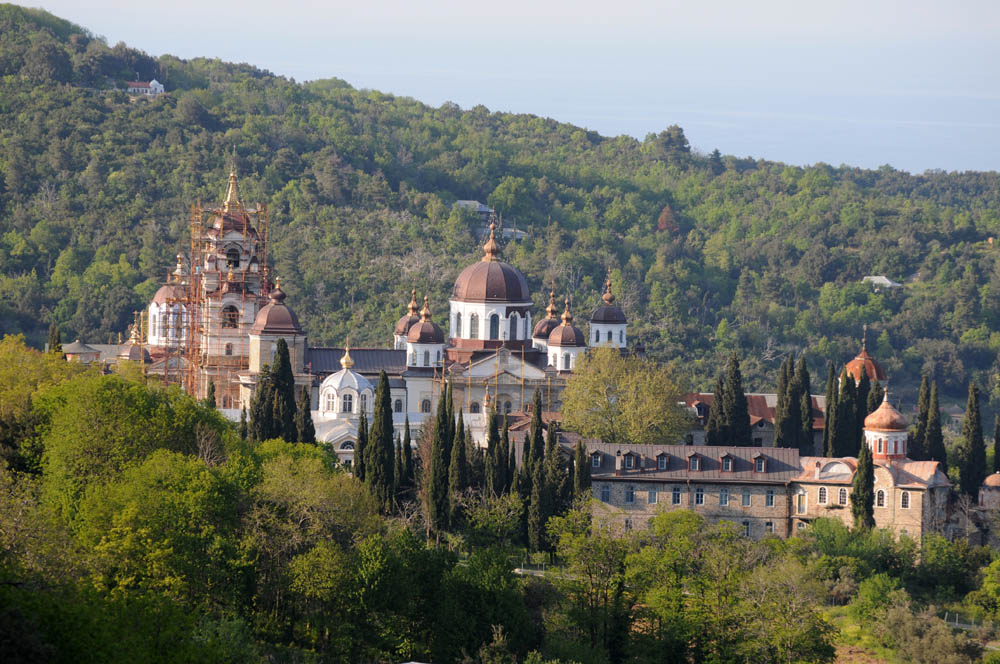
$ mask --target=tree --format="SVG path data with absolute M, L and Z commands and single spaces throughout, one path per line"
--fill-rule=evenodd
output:
M 798 394 L 800 419 L 798 423 L 798 447 L 802 455 L 810 455 L 814 453 L 813 420 L 813 413 L 811 391 L 811 379 L 803 354 L 798 361 L 794 376 L 794 381 Z
M 311 413 L 311 398 L 307 387 L 303 386 L 300 391 L 299 399 L 295 415 L 296 440 L 303 443 L 316 444 L 315 433 L 315 429 Z
M 856 385 L 854 397 L 855 403 L 855 437 L 859 445 L 864 438 L 864 421 L 867 415 L 867 405 L 871 388 L 871 383 L 866 370 L 862 365 L 861 372 L 861 379 Z
M 566 428 L 587 437 L 600 438 L 606 442 L 628 442 L 637 444 L 676 443 L 690 425 L 688 417 L 678 403 L 683 399 L 682 383 L 671 368 L 661 367 L 650 361 L 633 356 L 623 357 L 617 349 L 605 346 L 593 350 L 582 358 L 573 374 L 569 377 L 563 395 L 563 415 Z
M 709 445 L 721 445 L 725 444 L 726 434 L 724 430 L 723 418 L 724 382 L 722 374 L 720 374 L 717 379 L 713 396 L 713 401 L 710 407 L 708 416 L 706 421 L 705 430 L 706 443 Z
M 918 412 L 913 439 L 913 445 L 908 448 L 908 457 L 915 460 L 922 460 L 927 459 L 927 438 L 930 410 L 930 384 L 926 374 L 922 376 L 918 399 Z
M 369 433 L 365 463 L 365 482 L 370 489 L 382 513 L 387 514 L 391 512 L 394 482 L 393 476 L 395 447 L 389 381 L 384 369 L 380 374 L 374 398 L 373 422 Z
M 943 472 L 947 473 L 947 455 L 944 443 L 939 404 L 937 382 L 933 381 L 931 385 L 925 450 L 927 459 L 938 461 Z
M 824 430 L 823 451 L 824 456 L 828 457 L 832 457 L 836 456 L 838 450 L 836 446 L 835 431 L 835 420 L 837 409 L 837 395 L 838 397 L 835 369 L 833 363 L 829 361 L 826 388 L 826 398 L 824 418 L 825 422 Z
M 846 371 L 841 372 L 840 385 L 840 392 L 837 399 L 837 409 L 834 422 L 835 456 L 839 457 L 852 456 L 857 456 L 860 445 L 856 425 L 857 419 L 855 381 Z
M 723 421 L 727 444 L 736 445 L 752 445 L 752 435 L 747 401 L 742 382 L 739 357 L 735 352 L 730 357 L 727 368 L 723 405 Z
M 877 379 L 873 384 L 868 394 L 866 405 L 866 416 L 876 410 L 882 402 L 884 395 L 884 390 Z
M 414 468 L 411 437 L 410 424 L 406 414 L 404 426 L 404 435 L 402 443 L 405 476 L 403 485 L 411 489 L 415 484 Z
M 238 428 L 239 435 L 242 440 L 246 440 L 249 432 L 247 418 L 247 412 L 245 407 L 241 407 L 240 420 Z
M 356 478 L 362 482 L 365 482 L 368 451 L 369 427 L 368 428 L 367 414 L 364 409 L 360 409 L 360 411 L 354 455 L 354 464 L 353 473 Z
M 274 437 L 280 436 L 290 442 L 295 440 L 297 436 L 294 419 L 296 409 L 294 387 L 294 380 L 289 353 L 288 345 L 284 338 L 279 338 L 276 344 L 274 360 L 271 373 L 275 401 L 274 414 Z
M 428 517 L 428 522 L 431 528 L 438 533 L 445 531 L 448 527 L 448 519 L 451 512 L 448 482 L 449 460 L 446 456 L 445 446 L 449 428 L 446 417 L 446 400 L 441 398 L 438 405 L 438 413 L 432 434 L 430 458 L 425 465 L 426 471 L 426 505 Z
M 545 486 L 545 475 L 541 464 L 535 464 L 530 477 L 530 494 L 527 525 L 529 549 L 536 552 L 546 549 L 544 530 L 549 511 L 549 507 L 547 503 L 547 490 Z
M 469 472 L 466 453 L 467 449 L 462 411 L 460 409 L 456 430 L 457 436 L 453 448 L 449 468 L 449 489 L 451 505 L 450 523 L 454 524 L 458 523 L 458 513 L 461 502 L 461 497 L 469 485 Z
M 577 441 L 574 452 L 574 499 L 579 500 L 586 498 L 590 498 L 591 494 L 590 490 L 591 482 L 591 465 L 584 446 L 582 439 Z
M 269 365 L 264 365 L 259 373 L 250 405 L 249 414 L 249 436 L 251 440 L 258 441 L 267 440 L 276 437 L 275 431 L 273 405 L 274 401 L 273 392 L 273 382 Z
M 775 431 L 775 447 L 796 447 L 798 430 L 789 404 L 790 398 L 794 398 L 792 359 L 789 355 L 782 363 L 778 380 L 774 427 Z
M 528 437 L 526 437 L 522 458 L 523 465 L 529 477 L 533 474 L 535 463 L 544 456 L 544 443 L 540 391 L 536 388 L 533 400 L 533 405 Z
M 982 429 L 979 399 L 979 390 L 974 381 L 969 386 L 967 406 L 962 429 L 962 436 L 958 445 L 957 453 L 959 468 L 959 490 L 972 497 L 977 496 L 986 474 L 986 454 L 985 443 Z
M 853 482 L 851 498 L 851 507 L 855 530 L 869 530 L 875 527 L 874 516 L 874 466 L 870 446 L 864 444 L 861 449 L 858 458 L 858 463 Z
M 993 446 L 993 464 L 992 468 L 994 473 L 1000 472 L 1000 415 L 996 415 L 995 420 Z
M 216 400 L 216 387 L 214 381 L 210 379 L 208 385 L 205 399 L 202 402 L 205 407 L 210 408 L 216 408 L 217 401 Z
M 485 490 L 488 496 L 500 495 L 502 491 L 502 472 L 498 466 L 498 458 L 500 443 L 495 409 L 491 408 L 486 411 L 487 420 L 486 433 L 485 474 Z M 507 462 L 505 456 L 502 461 L 503 468 L 505 472 Z
M 49 328 L 48 339 L 48 352 L 60 354 L 62 353 L 62 348 L 60 331 L 58 327 L 55 323 L 51 323 Z

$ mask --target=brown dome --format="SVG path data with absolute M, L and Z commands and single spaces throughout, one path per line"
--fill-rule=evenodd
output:
M 860 383 L 863 369 L 869 380 L 876 379 L 880 381 L 885 381 L 886 375 L 882 368 L 867 351 L 866 347 L 867 327 L 865 323 L 862 341 L 862 349 L 856 357 L 846 364 L 845 369 L 848 375 L 852 376 L 856 383 Z
M 569 308 L 569 301 L 567 297 L 565 304 L 565 310 L 562 316 L 562 323 L 551 331 L 547 342 L 549 346 L 568 347 L 586 347 L 586 338 L 578 328 L 573 325 L 573 317 Z
M 525 277 L 516 268 L 498 259 L 498 248 L 494 235 L 495 226 L 491 224 L 490 236 L 484 248 L 485 254 L 481 261 L 464 269 L 455 282 L 452 298 L 459 301 L 474 302 L 524 302 L 531 300 Z
M 287 295 L 280 288 L 280 279 L 270 295 L 270 302 L 259 311 L 252 327 L 249 333 L 260 335 L 303 334 L 302 329 L 293 310 L 283 303 Z
M 602 297 L 602 304 L 595 309 L 591 315 L 590 321 L 593 323 L 604 323 L 623 324 L 627 322 L 625 315 L 621 308 L 615 304 L 615 298 L 611 290 L 611 282 L 609 278 L 605 285 L 605 291 Z
M 550 292 L 550 301 L 548 306 L 545 311 L 547 315 L 536 324 L 533 331 L 533 338 L 543 339 L 547 340 L 553 330 L 559 326 L 560 322 L 557 316 L 557 309 L 555 305 L 554 292 Z
M 421 313 L 421 320 L 410 328 L 406 338 L 409 343 L 422 344 L 444 344 L 444 334 L 441 328 L 431 320 L 431 313 L 429 309 L 428 298 L 426 295 L 424 301 L 424 307 Z
M 881 405 L 864 419 L 864 429 L 869 430 L 884 431 L 888 432 L 897 431 L 906 431 L 908 423 L 902 414 L 888 402 L 888 391 L 886 391 Z
M 184 288 L 173 284 L 168 284 L 160 287 L 154 296 L 152 303 L 160 305 L 171 302 L 170 301 L 179 299 L 184 296 Z
M 983 483 L 983 487 L 1000 488 L 1000 472 L 996 472 L 986 477 Z
M 421 321 L 418 313 L 417 304 L 415 298 L 416 290 L 411 290 L 411 300 L 408 306 L 408 313 L 401 317 L 398 321 L 394 329 L 394 335 L 399 336 L 406 336 L 413 325 Z

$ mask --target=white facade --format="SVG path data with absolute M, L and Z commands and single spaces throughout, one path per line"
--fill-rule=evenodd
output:
M 453 339 L 510 341 L 519 340 L 530 340 L 532 327 L 530 308 L 534 305 L 530 301 L 522 302 L 501 302 L 479 303 L 450 300 L 449 338 Z
M 621 349 L 626 347 L 627 343 L 626 329 L 627 323 L 603 323 L 591 322 L 588 342 L 591 347 L 608 346 Z

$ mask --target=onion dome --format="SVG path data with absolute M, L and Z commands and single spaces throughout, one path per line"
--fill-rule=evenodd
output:
M 467 302 L 526 302 L 531 300 L 526 280 L 522 273 L 508 263 L 499 260 L 499 247 L 495 239 L 495 224 L 490 224 L 490 237 L 484 246 L 484 256 L 481 261 L 464 269 L 455 282 L 452 299 Z
M 565 309 L 562 315 L 562 323 L 552 331 L 547 342 L 549 346 L 570 347 L 582 347 L 586 346 L 586 340 L 584 335 L 578 328 L 573 325 L 573 317 L 570 311 L 568 297 L 565 301 Z
M 879 407 L 865 418 L 864 423 L 864 429 L 869 430 L 889 432 L 896 431 L 906 431 L 908 424 L 903 415 L 894 407 L 888 402 L 888 390 L 886 390 L 882 403 Z
M 549 304 L 546 308 L 546 317 L 540 320 L 533 329 L 533 338 L 547 339 L 553 330 L 559 326 L 559 319 L 557 315 L 558 311 L 555 305 L 554 292 L 550 292 L 550 300 Z
M 984 487 L 996 488 L 1000 488 L 1000 472 L 996 472 L 986 477 L 983 483 Z
M 424 298 L 424 306 L 421 312 L 421 321 L 411 327 L 407 335 L 407 340 L 410 343 L 421 344 L 444 344 L 444 334 L 441 328 L 431 320 L 431 312 L 429 308 L 429 299 L 426 295 Z
M 886 375 L 883 369 L 867 351 L 866 347 L 867 325 L 865 325 L 862 341 L 862 349 L 856 357 L 846 364 L 845 369 L 848 375 L 852 376 L 857 384 L 861 381 L 862 368 L 870 381 L 876 379 L 884 382 L 886 379 Z
M 401 317 L 398 321 L 394 329 L 394 335 L 399 336 L 406 336 L 412 326 L 421 321 L 418 312 L 417 303 L 415 299 L 416 292 L 415 289 L 411 291 L 411 300 L 408 306 L 408 313 Z
M 163 305 L 182 298 L 184 294 L 182 287 L 172 284 L 167 284 L 160 287 L 155 294 L 152 301 L 154 304 Z
M 340 363 L 343 369 L 351 369 L 354 365 L 354 360 L 350 357 L 349 342 L 349 338 L 345 346 L 344 353 L 340 359 Z
M 293 310 L 283 303 L 287 295 L 280 289 L 280 277 L 270 295 L 270 302 L 259 311 L 250 333 L 258 335 L 264 334 L 271 335 L 278 335 L 287 334 L 291 335 L 303 333 L 296 315 Z
M 615 302 L 615 298 L 611 290 L 611 280 L 607 279 L 605 285 L 605 291 L 602 296 L 602 304 L 595 309 L 591 315 L 590 322 L 595 323 L 602 323 L 623 324 L 627 322 L 626 318 L 622 309 Z

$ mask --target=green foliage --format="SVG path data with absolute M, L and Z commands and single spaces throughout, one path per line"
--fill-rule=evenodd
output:
M 315 429 L 311 413 L 311 400 L 308 387 L 303 386 L 300 391 L 299 399 L 297 404 L 294 421 L 296 432 L 296 442 L 316 444 Z
M 959 467 L 959 489 L 964 493 L 975 498 L 978 494 L 987 473 L 986 464 L 986 451 L 981 419 L 978 388 L 974 382 L 969 384 L 969 393 L 965 416 L 962 429 L 962 436 L 957 447 L 957 452 Z
M 281 437 L 290 442 L 297 440 L 297 432 L 295 426 L 295 418 L 296 404 L 294 390 L 294 380 L 289 353 L 288 345 L 284 338 L 279 338 L 276 344 L 274 360 L 270 375 L 270 384 L 274 401 L 272 418 L 273 430 L 265 438 Z
M 390 389 L 386 372 L 381 371 L 374 398 L 373 420 L 364 451 L 364 481 L 371 491 L 382 512 L 388 514 L 392 508 L 394 480 L 394 456 L 395 448 Z
M 907 601 L 908 597 L 898 578 L 892 577 L 885 573 L 878 573 L 862 581 L 859 587 L 858 594 L 850 606 L 852 614 L 861 622 L 870 623 L 884 619 L 887 609 L 894 604 Z
M 869 530 L 875 527 L 874 514 L 874 466 L 871 448 L 868 444 L 862 444 L 858 459 L 857 467 L 853 481 L 851 496 L 851 508 L 855 530 Z
M 947 473 L 948 468 L 947 457 L 942 429 L 937 382 L 933 381 L 931 386 L 929 404 L 929 409 L 926 440 L 926 449 L 927 459 L 939 461 L 942 472 Z

